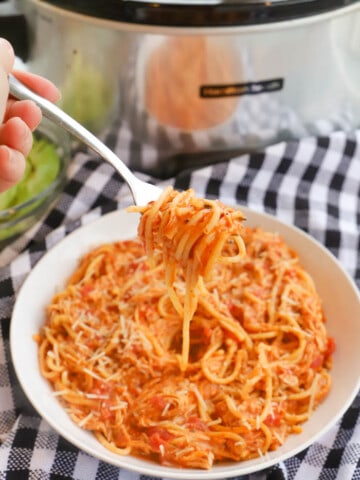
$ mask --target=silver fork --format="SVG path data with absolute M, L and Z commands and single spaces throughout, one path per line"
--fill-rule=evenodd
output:
M 118 156 L 94 135 L 74 119 L 53 103 L 36 94 L 17 79 L 13 75 L 9 75 L 10 92 L 13 97 L 20 100 L 30 99 L 38 105 L 44 116 L 68 131 L 71 135 L 75 136 L 114 167 L 115 170 L 121 175 L 128 185 L 136 205 L 142 206 L 153 200 L 156 200 L 160 195 L 162 191 L 160 188 L 137 178 Z

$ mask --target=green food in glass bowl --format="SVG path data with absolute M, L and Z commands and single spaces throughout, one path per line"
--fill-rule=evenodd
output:
M 0 247 L 29 228 L 44 215 L 61 190 L 66 178 L 66 169 L 68 161 L 67 137 L 63 132 L 61 137 L 47 129 L 39 130 L 34 134 L 33 147 L 26 160 L 26 167 L 24 175 L 20 182 L 8 190 L 0 194 Z
M 54 144 L 44 138 L 38 139 L 34 138 L 33 147 L 26 160 L 26 167 L 24 175 L 21 181 L 16 185 L 3 193 L 0 193 L 0 211 L 14 207 L 27 201 L 35 197 L 48 187 L 56 178 L 59 172 L 60 164 L 60 159 Z

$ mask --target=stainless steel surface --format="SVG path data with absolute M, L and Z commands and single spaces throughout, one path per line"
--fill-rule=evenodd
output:
M 128 185 L 134 200 L 137 205 L 144 205 L 153 200 L 157 199 L 161 192 L 160 188 L 145 182 L 137 178 L 122 161 L 119 157 L 94 135 L 53 103 L 36 94 L 13 76 L 9 75 L 10 93 L 16 98 L 22 100 L 30 99 L 38 105 L 44 116 L 68 131 L 72 135 L 80 140 L 114 167 L 117 172 L 121 175 Z
M 310 136 L 322 136 L 336 130 L 349 131 L 360 127 L 360 54 L 359 43 L 360 21 L 360 0 L 322 15 L 311 15 L 294 20 L 246 26 L 186 28 L 144 26 L 78 14 L 39 0 L 17 0 L 22 6 L 28 20 L 31 43 L 27 68 L 52 80 L 61 89 L 62 99 L 59 106 L 94 134 L 99 135 L 114 125 L 121 131 L 120 140 L 116 146 L 116 153 L 130 169 L 166 179 L 186 169 L 226 160 L 231 156 L 260 149 L 284 141 Z M 274 3 L 281 5 L 289 2 L 280 0 Z M 294 4 L 307 2 L 294 0 Z

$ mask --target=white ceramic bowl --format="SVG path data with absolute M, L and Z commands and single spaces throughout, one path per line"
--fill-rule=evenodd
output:
M 70 273 L 76 268 L 79 258 L 90 249 L 101 243 L 134 237 L 137 229 L 138 215 L 117 211 L 104 216 L 70 234 L 43 257 L 29 275 L 18 295 L 11 322 L 10 341 L 13 362 L 19 380 L 30 401 L 42 417 L 61 435 L 77 447 L 105 462 L 134 471 L 153 476 L 184 480 L 195 479 L 222 479 L 247 474 L 264 469 L 295 454 L 308 446 L 321 436 L 338 420 L 351 404 L 360 386 L 360 375 L 357 367 L 360 363 L 360 296 L 356 286 L 337 261 L 325 248 L 297 228 L 283 224 L 273 217 L 242 208 L 247 218 L 247 225 L 259 226 L 265 230 L 278 232 L 299 254 L 302 264 L 312 276 L 323 301 L 329 334 L 335 338 L 336 344 L 332 374 L 332 388 L 330 394 L 303 426 L 303 433 L 289 437 L 283 446 L 261 458 L 248 461 L 214 466 L 211 471 L 171 468 L 130 456 L 119 456 L 103 447 L 92 434 L 80 428 L 73 423 L 53 395 L 49 385 L 40 374 L 37 353 L 37 345 L 32 337 L 44 323 L 44 308 L 58 289 L 63 287 Z

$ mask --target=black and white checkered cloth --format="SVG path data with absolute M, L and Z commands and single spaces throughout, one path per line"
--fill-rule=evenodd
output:
M 37 415 L 21 392 L 11 365 L 9 347 L 9 325 L 17 292 L 34 265 L 49 249 L 71 231 L 114 209 L 124 207 L 132 203 L 128 188 L 109 166 L 91 154 L 80 152 L 74 157 L 70 170 L 68 183 L 56 204 L 44 220 L 0 252 L 0 480 L 53 480 L 57 479 L 86 480 L 146 480 L 146 477 L 106 464 L 77 449 L 62 438 Z M 360 131 L 349 134 L 338 132 L 325 137 L 311 138 L 274 145 L 262 151 L 241 156 L 195 170 L 183 170 L 174 177 L 157 183 L 172 184 L 179 189 L 193 187 L 199 196 L 218 197 L 226 203 L 244 204 L 254 210 L 270 212 L 285 222 L 296 225 L 317 239 L 331 251 L 360 287 Z M 245 480 L 341 480 L 360 479 L 360 398 L 359 395 L 340 421 L 311 447 L 266 471 L 247 476 Z M 115 131 L 108 133 L 106 140 L 110 147 L 116 150 L 125 143 L 133 153 L 127 159 L 131 167 L 131 157 L 138 162 L 146 154 L 146 150 L 134 144 L 118 124 Z

